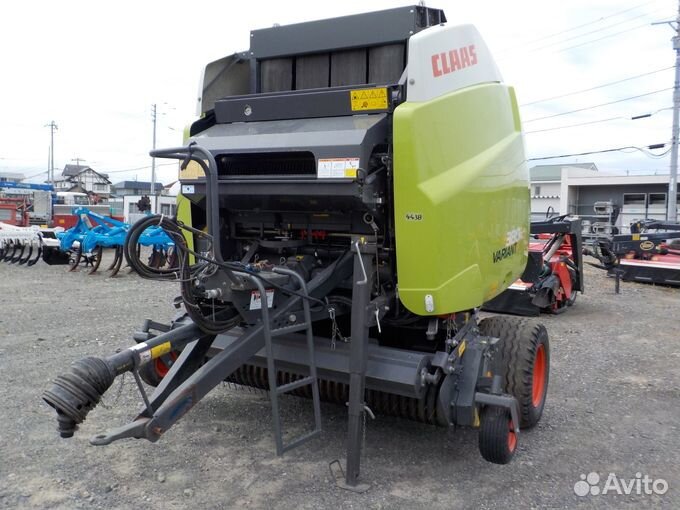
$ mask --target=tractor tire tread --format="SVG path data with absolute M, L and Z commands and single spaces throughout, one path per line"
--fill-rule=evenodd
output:
M 509 424 L 509 416 L 507 410 L 496 407 L 486 407 L 482 412 L 480 419 L 479 442 L 479 449 L 483 458 L 489 462 L 502 465 L 510 462 L 514 455 L 516 448 L 511 451 L 508 444 Z
M 533 407 L 532 399 L 533 363 L 539 344 L 544 343 L 549 361 L 549 347 L 547 331 L 543 325 L 535 323 L 523 318 L 493 316 L 480 321 L 480 332 L 484 335 L 500 338 L 499 345 L 500 362 L 503 369 L 503 387 L 506 392 L 516 397 L 519 403 L 520 419 L 520 427 L 525 428 L 530 428 L 536 425 L 540 419 L 545 403 L 545 395 L 539 407 Z M 546 386 L 548 381 L 549 370 L 546 376 Z

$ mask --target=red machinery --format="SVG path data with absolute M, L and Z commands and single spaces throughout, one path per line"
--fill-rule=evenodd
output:
M 578 292 L 584 292 L 583 279 L 581 225 L 581 219 L 567 219 L 564 215 L 545 221 L 531 223 L 531 233 L 534 240 L 529 246 L 529 256 L 526 269 L 521 278 L 500 295 L 483 305 L 483 310 L 529 316 L 538 316 L 540 312 L 561 313 L 574 304 Z
M 597 267 L 607 270 L 609 275 L 621 277 L 625 281 L 633 281 L 679 287 L 680 283 L 680 248 L 670 240 L 680 239 L 680 223 L 650 220 L 634 222 L 630 226 L 630 234 L 622 234 L 614 235 L 607 239 L 598 240 L 589 250 L 585 250 L 584 254 L 596 257 L 602 265 L 591 264 Z
M 11 225 L 22 227 L 29 226 L 29 216 L 28 211 L 29 207 L 29 203 L 25 197 L 19 198 L 8 198 L 0 197 L 0 222 Z

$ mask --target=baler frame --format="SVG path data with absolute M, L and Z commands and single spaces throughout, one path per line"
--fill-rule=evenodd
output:
M 152 151 L 151 157 L 179 159 L 182 191 L 177 218 L 150 215 L 131 227 L 123 252 L 130 266 L 145 278 L 179 282 L 186 315 L 167 326 L 147 321 L 134 346 L 107 358 L 86 358 L 58 378 L 43 398 L 56 409 L 62 434 L 69 438 L 119 374 L 133 372 L 145 405 L 133 423 L 91 439 L 95 445 L 129 436 L 154 441 L 222 381 L 270 389 L 277 453 L 308 440 L 320 428 L 319 399 L 348 406 L 347 468 L 341 486 L 357 491 L 366 489 L 359 481 L 365 415 L 375 411 L 444 426 L 479 426 L 479 450 L 486 460 L 505 465 L 515 454 L 519 429 L 536 425 L 544 409 L 549 371 L 549 343 L 546 329 L 538 324 L 498 317 L 478 321 L 477 307 L 507 288 L 524 270 L 528 237 L 529 188 L 517 99 L 513 88 L 505 84 L 482 37 L 472 25 L 447 25 L 442 10 L 410 5 L 379 12 L 252 31 L 249 50 L 207 64 L 199 106 L 200 119 L 190 125 L 188 146 Z M 285 445 L 278 415 L 278 393 L 288 392 L 313 398 L 315 427 L 310 434 Z M 133 247 L 142 230 L 152 225 L 163 228 L 176 245 L 178 268 L 153 268 L 142 262 Z M 350 331 L 350 342 L 336 345 L 339 327 Z M 157 388 L 150 398 L 145 395 L 142 379 Z
M 271 272 L 295 278 L 303 291 L 292 295 L 271 315 L 266 302 L 265 278 L 250 271 L 227 270 L 235 285 L 244 286 L 247 281 L 259 291 L 262 300 L 261 317 L 256 324 L 243 330 L 240 336 L 209 356 L 209 352 L 220 336 L 206 334 L 185 315 L 168 327 L 147 321 L 142 332 L 135 334 L 138 344 L 106 359 L 87 358 L 75 364 L 73 372 L 59 377 L 52 389 L 44 393 L 45 400 L 57 410 L 61 435 L 69 438 L 116 377 L 128 371 L 133 373 L 144 403 L 142 411 L 128 424 L 91 438 L 92 445 L 106 445 L 123 438 L 143 438 L 154 442 L 206 395 L 264 348 L 266 355 L 277 453 L 281 454 L 320 434 L 321 422 L 313 337 L 310 327 L 313 317 L 308 302 L 315 301 L 327 306 L 326 310 L 316 311 L 314 319 L 330 316 L 332 307 L 322 301 L 324 288 L 331 289 L 351 273 L 353 283 L 349 364 L 348 433 L 345 479 L 339 486 L 362 492 L 369 487 L 359 483 L 364 413 L 371 412 L 364 400 L 370 327 L 378 325 L 385 308 L 380 297 L 370 300 L 375 248 L 375 240 L 364 236 L 351 238 L 351 250 L 306 284 L 297 272 L 275 266 Z M 476 318 L 469 315 L 448 345 L 449 351 L 425 356 L 426 364 L 413 373 L 413 387 L 421 393 L 428 384 L 441 384 L 437 402 L 438 418 L 450 424 L 473 426 L 479 421 L 478 406 L 490 406 L 506 409 L 511 417 L 511 429 L 517 438 L 520 432 L 519 405 L 516 398 L 502 391 L 500 374 L 489 376 L 493 361 L 494 346 L 498 339 L 481 336 L 476 326 Z M 277 398 L 280 393 L 297 389 L 304 385 L 312 385 L 315 422 L 314 431 L 287 445 L 283 444 Z M 309 358 L 309 376 L 281 386 L 276 385 L 274 337 L 305 330 Z M 207 231 L 214 244 L 215 262 L 221 267 L 218 236 L 214 234 L 216 178 L 214 159 L 208 150 L 194 144 L 185 147 L 154 151 L 152 156 L 184 159 L 184 166 L 191 160 L 202 166 L 207 176 Z M 147 397 L 138 372 L 144 365 L 174 350 L 180 354 L 151 396 Z M 151 332 L 152 328 L 166 330 L 157 336 Z M 305 322 L 296 323 L 300 313 Z

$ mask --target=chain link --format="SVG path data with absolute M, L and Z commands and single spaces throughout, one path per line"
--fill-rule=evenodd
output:
M 105 409 L 112 409 L 117 404 L 120 399 L 125 381 L 126 372 L 125 374 L 124 372 L 120 378 L 120 381 L 116 395 L 111 403 L 107 405 L 103 398 L 100 402 L 99 405 Z
M 332 322 L 331 341 L 331 349 L 335 351 L 336 343 L 337 338 L 342 342 L 347 343 L 347 338 L 343 336 L 337 324 L 336 319 L 336 315 L 335 308 L 329 306 L 328 310 L 329 316 Z

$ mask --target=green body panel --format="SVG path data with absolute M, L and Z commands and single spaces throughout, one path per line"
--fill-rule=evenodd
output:
M 398 283 L 400 299 L 409 310 L 419 315 L 440 315 L 474 308 L 502 292 L 520 276 L 525 267 L 528 247 L 530 208 L 529 182 L 518 110 L 514 90 L 502 84 L 494 83 L 470 87 L 421 103 L 403 103 L 394 111 L 394 200 Z M 426 311 L 426 295 L 432 295 L 434 310 Z
M 179 192 L 178 194 L 176 203 L 177 207 L 176 217 L 179 222 L 193 227 L 191 207 L 191 202 Z M 189 248 L 193 251 L 194 247 L 193 236 L 188 231 L 184 230 L 182 232 Z M 190 132 L 191 122 L 183 128 L 183 144 L 187 144 L 190 137 Z M 190 255 L 190 262 L 192 265 L 195 261 L 193 255 Z M 181 181 L 181 171 L 179 178 Z

